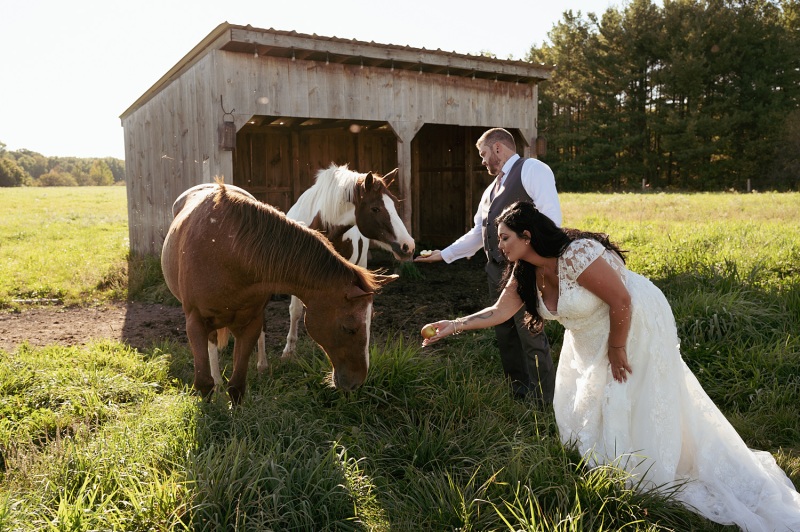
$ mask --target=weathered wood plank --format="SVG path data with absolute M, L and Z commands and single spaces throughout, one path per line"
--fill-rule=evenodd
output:
M 401 209 L 415 236 L 445 240 L 461 235 L 469 223 L 487 178 L 473 143 L 486 127 L 502 126 L 518 133 L 522 151 L 535 139 L 537 110 L 535 76 L 549 77 L 549 69 L 513 62 L 354 42 L 221 25 L 202 47 L 195 49 L 123 114 L 131 249 L 135 253 L 158 253 L 171 218 L 171 203 L 188 187 L 216 176 L 257 192 L 257 197 L 286 210 L 312 182 L 317 171 L 329 165 L 349 163 L 354 170 L 385 173 L 397 166 L 401 170 L 394 190 L 404 200 Z M 235 152 L 220 150 L 217 131 L 223 119 L 220 95 L 226 110 L 235 109 L 234 117 L 239 133 Z M 293 61 L 290 54 L 254 55 L 255 46 L 273 46 L 303 50 Z M 330 129 L 305 130 L 301 125 L 309 119 L 328 120 Z M 279 127 L 248 125 L 250 119 L 266 120 L 266 124 L 283 116 L 288 124 Z M 326 54 L 350 57 L 347 63 L 322 60 Z M 503 81 L 516 74 L 528 80 L 521 83 Z M 359 122 L 370 127 L 351 131 L 348 125 Z M 465 71 L 471 67 L 480 74 L 474 78 Z M 505 77 L 499 81 L 490 80 L 492 72 Z M 391 124 L 391 129 L 374 129 L 379 124 Z

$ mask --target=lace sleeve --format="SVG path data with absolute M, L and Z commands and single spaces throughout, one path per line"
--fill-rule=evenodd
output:
M 580 239 L 572 242 L 561 257 L 564 265 L 564 276 L 568 281 L 575 282 L 582 272 L 599 257 L 604 253 L 605 247 L 598 241 L 591 239 Z

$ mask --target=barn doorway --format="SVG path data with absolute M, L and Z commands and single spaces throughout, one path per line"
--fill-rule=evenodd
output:
M 233 183 L 248 191 L 261 201 L 268 203 L 286 212 L 306 189 L 313 185 L 317 171 L 333 164 L 339 165 L 348 164 L 351 169 L 360 172 L 372 171 L 383 175 L 398 167 L 397 144 L 395 135 L 385 122 L 358 121 L 287 117 L 255 116 L 237 132 L 236 148 L 233 154 Z
M 255 116 L 238 131 L 233 156 L 233 184 L 242 187 L 257 198 L 286 212 L 306 189 L 313 185 L 316 172 L 332 164 L 348 164 L 351 169 L 361 172 L 373 171 L 383 175 L 398 167 L 398 139 L 386 122 L 377 122 L 289 117 Z M 419 212 L 418 225 L 413 232 L 419 249 L 439 249 L 448 245 L 471 228 L 482 193 L 492 180 L 481 163 L 475 143 L 487 127 L 466 127 L 450 125 L 425 124 L 412 141 L 410 179 L 415 208 Z M 396 182 L 392 191 L 405 202 L 412 202 L 412 198 L 404 198 Z M 521 139 L 517 138 L 519 148 Z
M 492 179 L 481 164 L 475 142 L 487 128 L 428 124 L 420 129 L 412 144 L 412 165 L 416 170 L 414 189 L 419 196 L 419 246 L 439 249 L 448 245 L 472 227 L 474 214 L 478 206 L 482 193 Z

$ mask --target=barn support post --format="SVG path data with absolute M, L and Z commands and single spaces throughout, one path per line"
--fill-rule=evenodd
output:
M 476 169 L 473 162 L 476 139 L 474 137 L 474 131 L 468 127 L 463 128 L 464 138 L 464 157 L 466 197 L 464 204 L 464 220 L 468 222 L 472 222 L 474 214 L 473 206 L 478 204 L 478 200 L 476 196 L 480 197 L 484 189 L 476 187 L 475 180 Z M 471 227 L 465 227 L 465 233 Z
M 524 149 L 524 156 L 539 159 L 539 154 L 535 148 L 538 135 L 538 112 L 539 88 L 538 83 L 533 83 L 533 89 L 532 99 L 533 103 L 533 123 L 531 128 L 520 128 L 520 132 L 525 140 L 527 144 Z
M 417 239 L 419 235 L 419 199 L 417 195 L 412 194 L 412 181 L 414 177 L 412 170 L 412 141 L 423 125 L 422 121 L 411 122 L 407 121 L 388 121 L 389 125 L 393 130 L 397 139 L 398 167 L 398 176 L 402 198 L 405 202 L 402 210 L 402 217 L 405 224 L 410 227 L 412 236 Z M 410 209 L 404 206 L 410 205 Z
M 300 166 L 300 137 L 297 131 L 293 129 L 290 135 L 290 147 L 292 160 L 291 164 L 292 172 L 291 191 L 288 199 L 289 205 L 293 205 L 299 198 L 302 192 L 302 188 L 300 176 L 301 169 Z
M 538 156 L 535 149 L 532 149 L 533 145 L 534 147 L 537 136 L 537 128 L 533 127 L 531 128 L 519 128 L 519 131 L 526 144 L 522 147 L 523 151 L 522 156 L 532 158 L 538 158 Z

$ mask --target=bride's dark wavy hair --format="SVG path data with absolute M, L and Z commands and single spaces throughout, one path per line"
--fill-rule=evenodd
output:
M 613 251 L 625 262 L 624 251 L 611 241 L 607 234 L 558 227 L 551 219 L 537 210 L 531 202 L 519 201 L 508 206 L 495 220 L 496 225 L 503 223 L 519 237 L 523 238 L 526 230 L 531 234 L 530 245 L 536 253 L 543 257 L 560 257 L 572 241 L 579 239 L 592 239 L 598 241 L 607 249 Z M 524 324 L 533 333 L 542 331 L 544 321 L 539 313 L 536 281 L 537 267 L 525 261 L 519 260 L 514 263 L 507 263 L 501 283 L 504 287 L 512 275 L 517 283 L 517 292 L 524 303 L 526 312 Z

